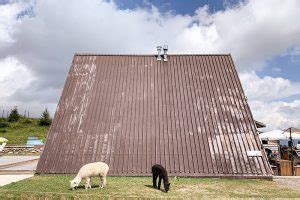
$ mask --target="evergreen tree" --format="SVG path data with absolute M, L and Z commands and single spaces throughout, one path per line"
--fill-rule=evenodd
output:
M 19 113 L 18 112 L 16 105 L 11 111 L 8 117 L 8 121 L 11 122 L 15 122 L 19 121 L 20 117 Z
M 39 121 L 39 125 L 42 126 L 48 126 L 50 125 L 52 121 L 50 117 L 50 115 L 47 109 L 47 107 L 44 112 L 43 112 L 41 117 Z

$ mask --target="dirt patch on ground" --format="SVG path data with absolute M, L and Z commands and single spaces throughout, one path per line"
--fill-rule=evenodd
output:
M 285 178 L 279 179 L 274 179 L 274 180 L 280 187 L 284 187 L 299 191 L 300 191 L 300 177 L 298 178 L 294 178 L 290 179 L 286 178 L 285 180 Z

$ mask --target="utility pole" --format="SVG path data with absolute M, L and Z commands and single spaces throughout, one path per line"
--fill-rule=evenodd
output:
M 289 136 L 290 142 L 289 140 L 290 154 L 290 158 L 292 165 L 292 175 L 294 175 L 293 171 L 294 173 L 294 160 L 293 151 L 293 147 L 292 132 L 292 127 L 289 128 L 290 134 L 290 138 Z

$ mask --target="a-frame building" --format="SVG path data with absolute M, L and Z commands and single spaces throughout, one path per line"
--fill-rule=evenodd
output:
M 158 61 L 154 55 L 108 55 L 76 54 L 74 58 L 49 132 L 44 151 L 38 164 L 37 173 L 76 173 L 82 165 L 90 162 L 103 161 L 110 165 L 110 175 L 142 176 L 151 175 L 151 165 L 158 163 L 166 167 L 170 175 L 183 176 L 216 177 L 270 178 L 272 173 L 265 154 L 261 146 L 253 118 L 232 60 L 231 55 L 168 55 L 168 61 Z

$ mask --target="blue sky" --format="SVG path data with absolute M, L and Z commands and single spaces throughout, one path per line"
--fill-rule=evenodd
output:
M 276 56 L 271 59 L 267 61 L 266 67 L 258 73 L 261 77 L 266 75 L 274 77 L 282 77 L 286 79 L 288 79 L 292 81 L 299 81 L 300 69 L 300 57 L 298 54 L 297 56 L 291 55 L 278 55 L 280 56 Z
M 259 70 L 257 73 L 259 76 L 264 77 L 262 76 L 281 77 L 287 79 L 294 82 L 299 82 L 300 72 L 300 57 L 298 54 L 297 56 L 291 55 L 279 55 L 281 56 L 276 56 L 273 58 L 267 61 L 266 66 L 263 70 Z M 291 102 L 295 100 L 300 99 L 300 94 L 296 94 L 288 97 L 276 99 L 276 101 L 280 101 Z
M 28 109 L 37 118 L 47 106 L 52 116 L 55 111 L 73 55 L 77 52 L 112 54 L 151 54 L 156 52 L 155 47 L 159 45 L 168 44 L 170 53 L 194 53 L 201 54 L 230 53 L 235 63 L 246 95 L 255 119 L 266 123 L 269 129 L 284 129 L 290 126 L 300 126 L 300 36 L 300 0 L 249 0 L 245 1 L 233 0 L 201 1 L 191 0 L 187 1 L 177 0 L 129 0 L 125 1 L 95 0 L 84 1 L 78 0 L 46 0 L 41 1 L 29 0 L 0 0 L 0 109 L 8 110 L 17 104 L 21 112 Z
M 213 12 L 220 10 L 223 10 L 225 7 L 232 6 L 239 3 L 239 1 L 237 0 L 229 0 L 225 1 L 221 0 L 190 0 L 186 1 L 182 0 L 129 0 L 125 1 L 121 0 L 115 0 L 116 4 L 122 9 L 134 9 L 138 7 L 149 7 L 149 5 L 153 5 L 160 9 L 163 12 L 171 12 L 169 11 L 179 14 L 193 14 L 197 8 L 207 5 L 209 5 L 210 11 Z
M 1 5 L 9 3 L 9 0 L 0 0 L 0 4 L 3 4 Z

